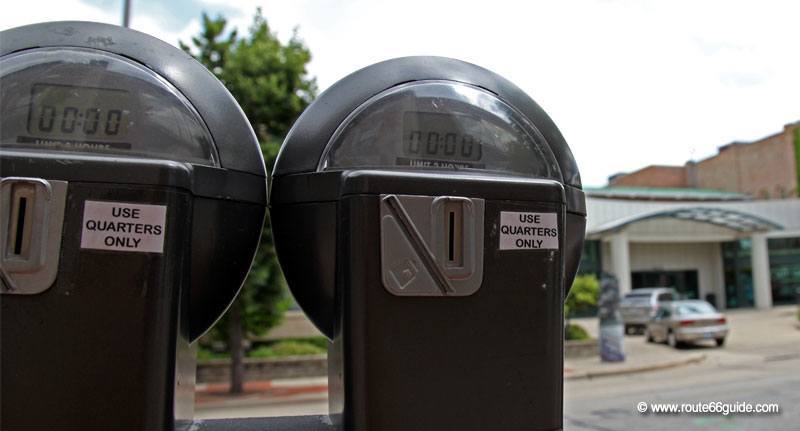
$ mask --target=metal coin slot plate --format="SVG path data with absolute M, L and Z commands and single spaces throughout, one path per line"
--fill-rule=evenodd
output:
M 49 289 L 54 282 L 57 274 L 67 188 L 67 181 L 50 181 L 38 178 L 16 177 L 0 178 L 0 249 L 0 294 L 37 294 Z
M 388 195 L 381 195 L 380 205 L 381 229 L 381 263 L 383 284 L 387 291 L 398 296 L 467 296 L 473 294 L 481 287 L 483 274 L 483 231 L 484 203 L 482 199 L 449 196 Z

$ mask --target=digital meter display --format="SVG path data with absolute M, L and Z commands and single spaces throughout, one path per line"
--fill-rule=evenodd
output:
M 480 88 L 456 82 L 436 81 L 421 81 L 390 88 L 366 101 L 350 114 L 331 137 L 318 166 L 319 170 L 357 168 L 380 168 L 426 170 L 479 170 L 548 178 L 559 178 L 559 167 L 548 145 L 529 121 L 492 93 Z
M 470 161 L 477 161 L 481 159 L 482 147 L 479 132 L 480 120 L 466 115 L 418 112 L 405 112 L 403 126 L 403 148 L 406 155 L 412 157 L 420 157 L 443 158 Z
M 0 58 L 0 149 L 31 151 L 45 151 L 51 153 L 75 153 L 94 156 L 117 156 L 174 160 L 213 166 L 217 165 L 218 159 L 212 138 L 203 120 L 188 100 L 168 82 L 143 65 L 124 57 L 107 52 L 80 48 L 54 47 L 27 50 Z
M 69 139 L 121 139 L 126 135 L 128 127 L 128 118 L 131 112 L 124 107 L 130 106 L 129 92 L 116 89 L 83 87 L 66 85 L 42 84 L 33 84 L 28 119 L 28 132 L 39 137 L 65 137 Z

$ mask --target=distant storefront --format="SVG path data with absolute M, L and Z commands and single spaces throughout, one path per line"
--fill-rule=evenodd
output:
M 617 275 L 623 293 L 637 288 L 661 286 L 673 287 L 687 297 L 706 299 L 723 309 L 754 307 L 768 308 L 775 304 L 795 303 L 800 286 L 800 198 L 754 201 L 741 194 L 694 189 L 659 189 L 614 187 L 587 190 L 587 238 L 580 269 L 581 273 L 608 272 Z

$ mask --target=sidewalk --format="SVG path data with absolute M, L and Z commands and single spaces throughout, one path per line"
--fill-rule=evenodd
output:
M 195 404 L 197 409 L 212 408 L 234 405 L 274 404 L 314 399 L 325 399 L 327 395 L 327 377 L 316 377 L 245 382 L 244 394 L 233 395 L 228 394 L 228 384 L 213 384 L 197 385 Z M 596 378 L 606 376 L 651 371 L 687 365 L 702 362 L 706 357 L 705 353 L 676 350 L 663 345 L 645 344 L 642 337 L 626 337 L 626 355 L 629 347 L 633 354 L 628 356 L 625 362 L 617 363 L 603 363 L 597 358 L 590 358 L 566 361 L 564 369 L 564 378 L 568 380 L 587 378 Z
M 705 348 L 680 350 L 674 349 L 662 344 L 647 343 L 642 335 L 625 335 L 623 347 L 626 360 L 618 363 L 602 362 L 599 357 L 565 360 L 564 380 L 588 378 L 652 371 L 699 363 L 706 359 Z M 581 318 L 572 319 L 572 323 L 582 326 L 595 339 L 598 335 L 598 318 Z
M 291 402 L 307 399 L 318 398 L 327 398 L 327 377 L 311 377 L 307 378 L 282 379 L 244 382 L 244 393 L 233 395 L 228 393 L 229 385 L 225 383 L 219 384 L 198 384 L 195 393 L 195 405 L 197 409 L 234 405 Z
M 564 368 L 564 379 L 569 380 L 600 377 L 653 371 L 700 363 L 706 359 L 706 354 L 702 352 L 686 351 L 673 349 L 663 345 L 638 345 L 644 340 L 626 336 L 625 352 L 626 356 L 626 361 L 614 363 L 603 362 L 597 357 L 574 360 L 566 360 Z
M 564 361 L 564 380 L 601 378 L 607 376 L 653 371 L 702 363 L 704 361 L 730 364 L 769 360 L 775 352 L 783 354 L 786 346 L 798 346 L 800 338 L 795 318 L 796 308 L 792 306 L 783 306 L 767 310 L 739 310 L 726 313 L 731 327 L 731 333 L 725 347 L 721 348 L 712 345 L 703 345 L 677 350 L 662 344 L 647 343 L 642 336 L 626 336 L 624 341 L 625 363 L 603 363 L 597 357 Z M 196 406 L 198 410 L 227 406 L 288 403 L 306 400 L 325 400 L 327 396 L 327 377 L 304 378 L 246 382 L 244 395 L 229 395 L 227 384 L 216 384 L 198 385 L 196 392 Z M 571 320 L 584 327 L 591 336 L 597 337 L 597 318 Z

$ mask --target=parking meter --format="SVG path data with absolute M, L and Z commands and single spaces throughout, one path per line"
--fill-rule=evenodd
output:
M 259 239 L 266 203 L 265 171 L 258 143 L 244 114 L 223 85 L 190 55 L 145 34 L 109 25 L 81 22 L 57 22 L 20 27 L 0 33 L 0 171 L 2 175 L 0 316 L 2 320 L 2 430 L 173 430 L 177 419 L 191 419 L 194 371 L 187 344 L 208 329 L 234 299 L 250 266 Z
M 585 204 L 578 169 L 564 138 L 544 111 L 515 85 L 488 70 L 456 60 L 433 57 L 411 57 L 387 61 L 360 70 L 333 85 L 306 110 L 291 129 L 275 164 L 270 210 L 278 256 L 295 299 L 320 330 L 332 339 L 329 355 L 330 415 L 345 430 L 553 430 L 562 428 L 563 301 L 580 259 L 585 225 Z

